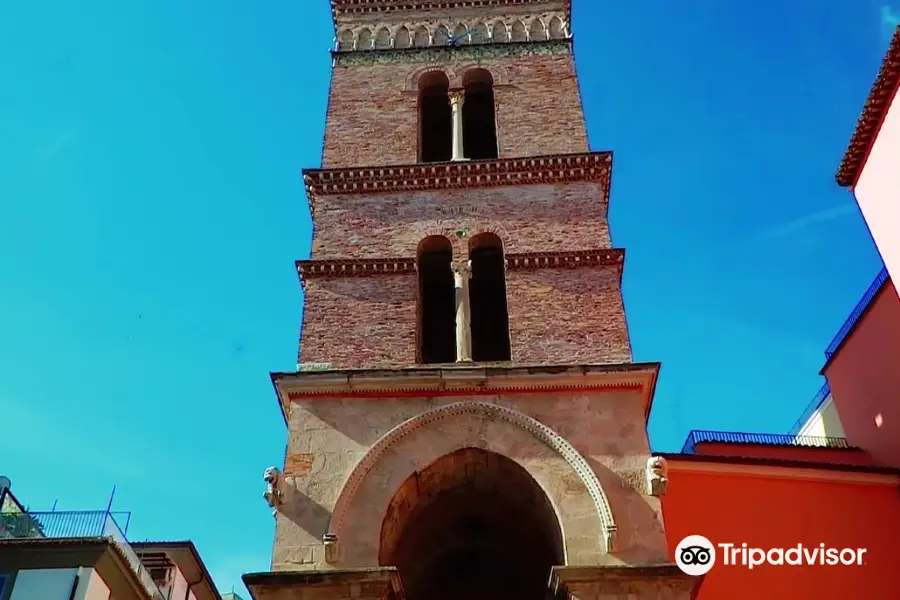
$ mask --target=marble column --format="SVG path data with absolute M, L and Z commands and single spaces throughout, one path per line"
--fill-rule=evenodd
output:
M 471 347 L 471 340 L 469 282 L 471 278 L 471 261 L 458 261 L 451 265 L 454 276 L 456 303 L 456 332 L 457 362 L 472 362 Z
M 463 107 L 465 100 L 465 94 L 464 90 L 452 90 L 449 94 L 452 116 L 452 161 L 463 161 L 467 159 L 464 156 L 463 133 Z

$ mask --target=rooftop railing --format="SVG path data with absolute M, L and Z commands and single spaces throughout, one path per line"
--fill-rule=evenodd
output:
M 796 436 L 809 420 L 812 416 L 824 403 L 826 399 L 831 395 L 830 385 L 826 382 L 809 403 L 806 408 L 790 430 L 788 435 Z
M 127 531 L 127 524 L 130 519 L 130 513 L 115 513 L 103 511 L 70 511 L 0 513 L 0 539 L 79 538 L 91 539 L 106 538 L 121 552 L 152 600 L 166 600 L 154 582 L 129 543 L 117 520 L 124 521 Z
M 772 434 L 745 433 L 714 431 L 692 430 L 688 436 L 682 450 L 682 454 L 694 454 L 696 444 L 703 443 L 720 443 L 753 444 L 781 446 L 813 447 L 828 448 L 851 448 L 845 438 L 837 438 Z
M 888 278 L 887 268 L 883 267 L 873 282 L 866 291 L 837 334 L 825 351 L 826 360 L 830 359 L 837 351 L 846 339 L 850 332 L 859 320 Z

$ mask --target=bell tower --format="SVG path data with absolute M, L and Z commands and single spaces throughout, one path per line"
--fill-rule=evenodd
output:
M 353 597 L 422 600 L 480 599 L 543 600 L 551 596 L 688 599 L 700 580 L 682 574 L 668 559 L 659 497 L 666 490 L 665 461 L 651 457 L 645 426 L 660 365 L 633 363 L 621 291 L 624 250 L 612 247 L 607 216 L 613 154 L 590 151 L 573 55 L 570 0 L 331 0 L 336 33 L 322 167 L 303 171 L 315 231 L 310 258 L 296 263 L 305 298 L 297 372 L 271 374 L 290 438 L 283 467 L 266 470 L 267 498 L 277 520 L 271 572 L 244 576 L 256 600 Z

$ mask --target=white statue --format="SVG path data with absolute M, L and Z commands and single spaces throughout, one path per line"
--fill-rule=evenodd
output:
M 660 497 L 666 494 L 668 482 L 668 471 L 667 464 L 664 458 L 658 456 L 654 456 L 648 459 L 646 467 L 646 472 L 647 494 L 651 496 Z
M 275 467 L 270 467 L 265 470 L 264 479 L 267 484 L 267 489 L 264 496 L 269 506 L 273 508 L 273 516 L 277 511 L 278 507 L 281 505 L 283 498 L 283 492 L 280 487 L 282 480 L 282 474 L 280 470 Z

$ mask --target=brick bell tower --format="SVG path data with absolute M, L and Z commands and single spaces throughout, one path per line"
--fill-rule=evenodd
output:
M 332 0 L 336 36 L 322 167 L 303 172 L 315 226 L 310 259 L 296 263 L 306 296 L 298 370 L 271 375 L 290 436 L 283 468 L 266 470 L 267 498 L 277 520 L 271 572 L 245 575 L 245 582 L 256 600 L 353 598 L 427 600 L 544 600 L 551 597 L 688 599 L 699 582 L 669 563 L 659 497 L 666 490 L 665 463 L 651 457 L 646 426 L 659 364 L 633 364 L 620 286 L 625 251 L 612 247 L 607 219 L 612 153 L 589 150 L 573 55 L 569 0 Z

